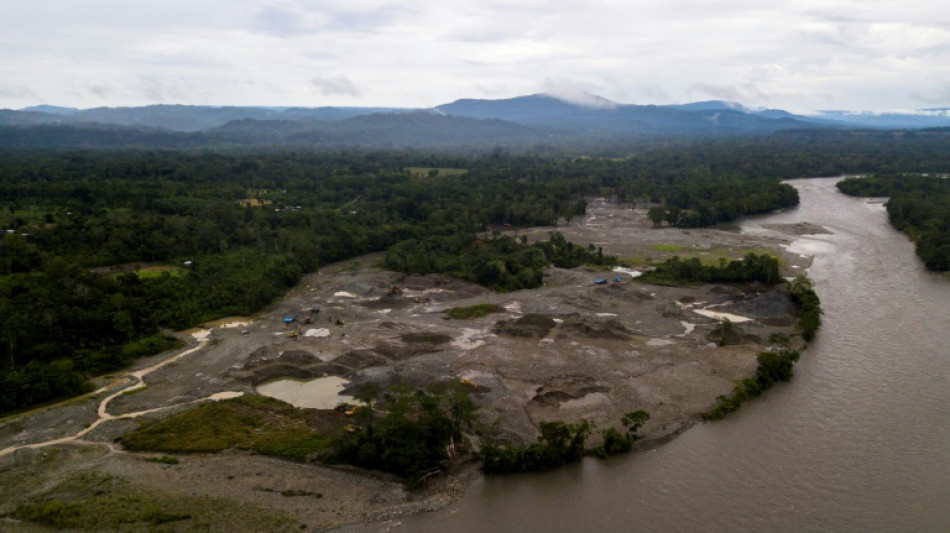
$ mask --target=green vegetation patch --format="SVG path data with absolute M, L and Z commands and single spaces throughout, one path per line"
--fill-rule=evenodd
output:
M 712 282 L 741 283 L 758 282 L 773 285 L 784 281 L 779 271 L 779 260 L 768 254 L 757 255 L 750 252 L 740 260 L 729 261 L 723 257 L 714 265 L 706 265 L 698 258 L 683 259 L 677 256 L 655 266 L 654 270 L 645 273 L 636 280 L 640 281 L 666 285 L 681 285 L 691 283 L 708 283 Z
M 423 239 L 410 239 L 388 248 L 383 264 L 385 268 L 409 274 L 443 273 L 473 282 L 501 292 L 540 287 L 543 283 L 543 273 L 545 268 L 552 264 L 560 268 L 574 268 L 582 265 L 613 266 L 617 261 L 615 257 L 603 254 L 602 250 L 592 245 L 580 246 L 566 240 L 560 232 L 551 232 L 549 240 L 529 243 L 526 237 L 516 240 L 506 236 L 487 239 L 479 239 L 472 236 L 436 236 Z
M 134 267 L 137 265 L 115 265 L 108 267 L 100 267 L 92 269 L 90 271 L 107 274 L 110 279 L 118 281 L 121 276 L 125 276 L 130 274 L 134 274 L 141 280 L 159 278 L 164 275 L 176 277 L 183 277 L 189 272 L 188 269 L 179 266 L 171 265 L 153 265 Z
M 185 343 L 179 339 L 169 335 L 156 334 L 138 339 L 122 347 L 121 350 L 122 355 L 130 361 L 135 358 L 159 353 L 183 347 Z
M 484 303 L 465 307 L 456 307 L 445 311 L 449 318 L 454 319 L 468 319 L 481 318 L 490 314 L 504 312 L 504 309 L 501 305 L 488 303 Z
M 778 261 L 781 268 L 787 263 L 780 255 L 773 250 L 761 247 L 743 248 L 737 248 L 722 246 L 715 246 L 707 248 L 701 248 L 690 246 L 667 244 L 657 244 L 650 247 L 654 251 L 661 252 L 660 257 L 669 258 L 671 253 L 684 259 L 698 258 L 703 265 L 713 267 L 718 266 L 722 260 L 728 261 L 741 260 L 750 253 L 757 256 L 766 255 L 772 257 Z
M 133 451 L 149 451 L 175 453 L 209 453 L 229 449 L 253 450 L 259 453 L 303 462 L 311 454 L 319 452 L 326 448 L 331 440 L 313 431 L 309 426 L 306 412 L 279 400 L 261 396 L 245 396 L 233 399 L 205 404 L 160 422 L 144 425 L 138 429 L 121 437 L 120 441 L 126 449 Z
M 789 285 L 789 295 L 796 306 L 798 317 L 798 325 L 801 330 L 804 341 L 811 341 L 814 337 L 821 325 L 821 314 L 823 313 L 820 306 L 820 300 L 817 294 L 814 290 L 811 280 L 803 275 L 798 275 Z
M 747 378 L 736 382 L 732 394 L 728 396 L 723 395 L 718 397 L 715 406 L 701 415 L 706 420 L 717 420 L 736 410 L 745 402 L 760 395 L 766 390 L 778 382 L 787 382 L 793 377 L 793 365 L 799 358 L 799 352 L 788 348 L 775 352 L 763 352 L 759 354 L 755 378 Z
M 602 444 L 593 448 L 586 448 L 586 441 L 591 432 L 591 424 L 585 420 L 578 424 L 570 424 L 562 422 L 540 422 L 539 427 L 540 434 L 536 442 L 523 447 L 506 444 L 485 443 L 480 450 L 483 460 L 483 471 L 487 474 L 504 474 L 547 470 L 578 461 L 585 456 L 604 458 L 631 451 L 639 429 L 651 416 L 645 411 L 639 410 L 624 415 L 622 419 L 623 431 L 611 426 L 602 432 Z
M 395 474 L 414 484 L 441 470 L 443 461 L 447 459 L 447 447 L 453 443 L 464 450 L 465 442 L 462 438 L 463 429 L 471 429 L 477 408 L 460 384 L 434 384 L 424 391 L 398 385 L 384 392 L 378 383 L 369 383 L 362 386 L 356 396 L 364 405 L 355 413 L 353 430 L 341 434 L 334 442 L 325 459 L 333 463 L 342 463 Z
M 633 256 L 624 256 L 618 257 L 617 262 L 618 266 L 621 266 L 629 268 L 639 268 L 651 265 L 652 264 L 651 257 L 644 255 L 637 255 Z
M 209 498 L 175 495 L 139 487 L 122 478 L 95 472 L 84 472 L 75 475 L 37 497 L 14 508 L 5 518 L 27 522 L 61 530 L 106 531 L 145 531 L 156 532 L 189 531 L 227 532 L 236 530 L 279 531 L 299 530 L 300 524 L 288 516 L 244 503 L 236 507 L 233 502 Z
M 181 277 L 187 274 L 188 270 L 177 266 L 151 266 L 142 269 L 136 270 L 135 273 L 140 279 L 146 279 L 160 277 L 163 275 L 167 274 L 174 277 Z

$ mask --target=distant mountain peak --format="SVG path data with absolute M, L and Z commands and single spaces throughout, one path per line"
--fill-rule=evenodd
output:
M 612 109 L 618 107 L 620 104 L 600 96 L 584 91 L 571 88 L 557 89 L 543 93 L 541 95 L 567 103 L 583 107 L 594 109 Z
M 21 109 L 21 111 L 34 112 L 38 112 L 57 115 L 69 115 L 74 114 L 80 111 L 79 109 L 52 105 L 42 104 Z

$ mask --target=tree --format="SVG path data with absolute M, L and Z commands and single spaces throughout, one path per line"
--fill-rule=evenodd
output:
M 376 382 L 367 382 L 359 387 L 354 395 L 357 400 L 361 401 L 364 405 L 369 406 L 373 404 L 380 396 L 383 390 L 381 385 Z
M 120 310 L 114 314 L 113 321 L 113 327 L 118 331 L 128 336 L 128 343 L 131 345 L 135 331 L 134 325 L 131 317 L 126 310 Z
M 679 224 L 679 221 L 681 213 L 681 209 L 676 206 L 670 206 L 667 211 L 665 217 L 666 222 L 671 226 L 675 226 Z
M 635 438 L 639 429 L 648 421 L 650 417 L 649 413 L 643 410 L 639 410 L 627 413 L 621 419 L 622 423 L 627 429 L 628 434 Z
M 734 326 L 731 320 L 727 317 L 723 317 L 720 321 L 720 338 L 718 342 L 719 346 L 724 346 L 727 344 L 729 336 L 733 334 L 734 330 Z
M 662 226 L 662 222 L 666 219 L 667 212 L 665 208 L 661 206 L 654 206 L 649 208 L 647 212 L 647 216 L 652 223 L 654 228 L 658 228 Z
M 362 416 L 361 412 L 371 410 L 369 403 L 378 398 L 383 389 L 377 384 L 370 383 L 363 386 L 357 394 L 366 406 L 357 412 L 356 422 L 360 425 L 359 429 L 344 433 L 335 440 L 327 457 L 330 462 L 343 463 L 393 473 L 415 482 L 440 465 L 447 456 L 447 448 L 460 433 L 459 426 L 474 418 L 475 407 L 465 395 L 454 395 L 454 388 L 436 387 L 430 392 L 397 385 L 385 392 L 380 400 L 382 407 L 380 416 Z

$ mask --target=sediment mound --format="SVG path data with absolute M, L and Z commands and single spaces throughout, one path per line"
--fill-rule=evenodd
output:
M 729 322 L 730 323 L 720 323 L 706 336 L 707 340 L 714 342 L 721 346 L 747 344 L 756 344 L 762 342 L 761 338 L 756 335 L 744 331 L 739 325 Z
M 549 407 L 558 407 L 561 403 L 582 398 L 592 393 L 608 393 L 611 389 L 591 376 L 579 374 L 571 374 L 552 377 L 539 387 L 534 397 L 529 401 L 533 404 Z
M 550 317 L 545 315 L 529 313 L 520 318 L 512 320 L 501 320 L 497 322 L 493 330 L 496 334 L 518 337 L 545 338 L 556 325 L 556 322 Z
M 574 336 L 580 336 L 591 339 L 628 340 L 632 337 L 632 332 L 616 319 L 611 319 L 603 322 L 572 320 L 565 321 L 561 327 L 559 338 L 568 338 Z
M 795 312 L 795 307 L 787 294 L 783 291 L 774 289 L 763 292 L 747 295 L 733 304 L 730 308 L 738 314 L 758 319 L 792 317 Z

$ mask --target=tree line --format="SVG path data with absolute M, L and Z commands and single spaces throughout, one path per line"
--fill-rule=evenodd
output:
M 780 274 L 778 259 L 768 254 L 757 255 L 751 252 L 739 260 L 728 260 L 720 257 L 719 263 L 714 265 L 706 265 L 697 257 L 686 259 L 675 256 L 662 263 L 655 265 L 653 269 L 644 273 L 638 280 L 653 283 L 676 285 L 687 283 L 712 283 L 716 282 L 739 283 L 759 282 L 772 286 L 785 280 Z
M 561 268 L 572 268 L 583 265 L 607 266 L 616 264 L 617 258 L 603 254 L 602 250 L 591 245 L 584 247 L 566 240 L 560 232 L 552 232 L 549 240 L 539 241 L 529 244 L 526 237 L 516 240 L 507 236 L 482 238 L 472 235 L 460 235 L 407 240 L 392 246 L 387 250 L 383 264 L 387 269 L 413 274 L 443 273 L 474 282 L 501 292 L 541 287 L 544 269 L 552 264 Z

